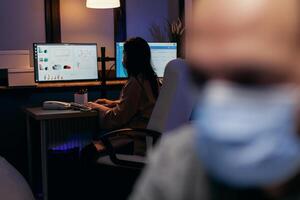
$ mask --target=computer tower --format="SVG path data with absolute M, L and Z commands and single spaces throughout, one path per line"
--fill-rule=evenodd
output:
M 8 69 L 0 69 L 0 86 L 8 86 Z

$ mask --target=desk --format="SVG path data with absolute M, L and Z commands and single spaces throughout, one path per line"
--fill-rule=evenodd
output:
M 39 122 L 40 126 L 41 154 L 42 178 L 42 185 L 43 199 L 48 200 L 48 172 L 47 159 L 48 143 L 47 139 L 49 135 L 58 130 L 52 130 L 56 128 L 51 127 L 51 122 L 55 120 L 60 120 L 60 122 L 66 119 L 92 119 L 97 120 L 98 116 L 98 112 L 95 111 L 85 112 L 71 110 L 53 111 L 48 110 L 44 110 L 39 107 L 37 108 L 25 108 L 25 112 L 27 116 L 27 140 L 28 146 L 29 180 L 32 184 L 33 171 L 32 173 L 32 136 L 30 124 L 30 120 L 31 118 Z M 49 129 L 53 131 L 51 133 Z
M 93 82 L 69 82 L 63 83 L 41 83 L 36 85 L 37 88 L 46 88 L 67 87 L 89 87 L 98 86 L 102 86 L 102 82 L 100 81 L 95 81 Z M 125 85 L 126 81 L 127 80 L 109 80 L 107 81 L 106 82 L 106 86 L 124 85 Z
M 0 86 L 0 91 L 2 90 L 21 89 L 39 89 L 58 88 L 66 88 L 85 87 L 100 87 L 102 86 L 102 82 L 100 81 L 95 81 L 93 82 L 74 82 L 56 83 L 43 83 L 27 86 Z M 106 83 L 106 87 L 121 86 L 125 85 L 127 81 L 128 80 L 108 80 Z

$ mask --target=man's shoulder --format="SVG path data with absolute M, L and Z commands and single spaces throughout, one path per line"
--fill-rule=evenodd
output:
M 162 139 L 162 145 L 165 146 L 165 145 L 172 149 L 173 147 L 175 151 L 176 150 L 193 150 L 194 146 L 196 129 L 195 129 L 194 125 L 190 124 L 186 125 L 185 125 L 173 131 L 165 133 Z
M 166 199 L 181 200 L 185 197 L 184 199 L 207 199 L 208 193 L 208 184 L 205 171 L 203 169 L 198 154 L 197 156 L 195 137 L 196 139 L 196 128 L 192 125 L 187 125 L 165 134 L 164 136 L 150 157 L 150 161 L 139 183 L 139 191 L 133 199 Z M 146 198 L 144 193 L 149 190 L 154 191 Z
M 195 138 L 196 134 L 196 130 L 194 126 L 192 125 L 185 125 L 173 131 L 166 133 L 165 133 L 154 152 L 154 157 L 156 157 L 161 160 L 167 161 L 171 166 L 172 162 L 178 162 L 180 158 L 180 164 L 183 161 L 190 163 L 191 160 L 195 160 L 197 159 L 196 150 Z

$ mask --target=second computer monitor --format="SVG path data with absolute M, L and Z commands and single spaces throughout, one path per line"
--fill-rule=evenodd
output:
M 149 43 L 151 50 L 152 63 L 155 71 L 156 72 L 158 77 L 162 78 L 164 75 L 164 71 L 166 66 L 168 62 L 177 58 L 177 44 L 175 43 Z M 124 43 L 117 43 L 116 46 L 116 77 L 119 78 L 127 78 L 127 72 L 122 63 L 123 59 Z

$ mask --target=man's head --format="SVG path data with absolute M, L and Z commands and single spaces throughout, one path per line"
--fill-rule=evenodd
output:
M 241 74 L 246 73 L 255 75 L 260 78 L 270 82 L 285 81 L 290 81 L 295 79 L 294 75 L 300 72 L 300 58 L 300 21 L 300 17 L 299 13 L 300 5 L 298 0 L 227 0 L 223 1 L 215 0 L 196 0 L 194 7 L 193 20 L 191 23 L 190 38 L 190 53 L 189 58 L 196 68 L 212 77 L 223 79 L 233 72 Z
M 299 117 L 300 49 L 300 15 L 298 15 L 300 6 L 298 0 L 196 0 L 194 15 L 188 39 L 190 51 L 188 55 L 192 65 L 193 76 L 200 78 L 206 78 L 206 83 L 202 90 L 196 117 L 198 152 L 202 162 L 211 176 L 229 184 L 239 187 L 268 187 L 274 185 L 280 185 L 299 173 L 300 165 L 300 142 L 297 130 L 297 121 Z

